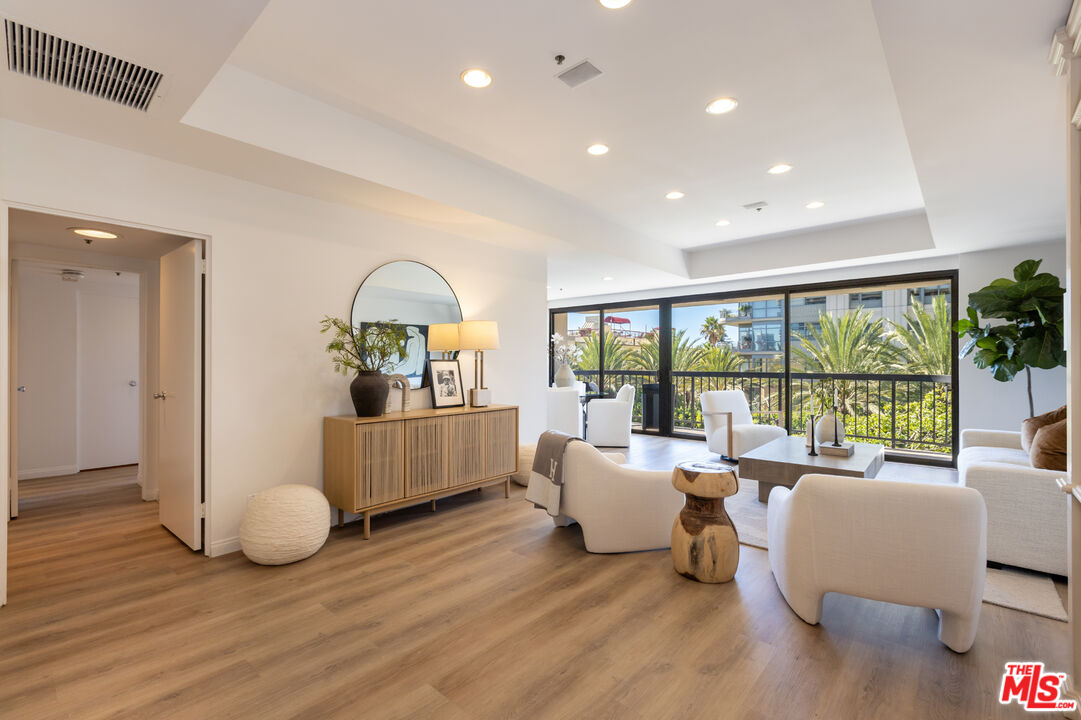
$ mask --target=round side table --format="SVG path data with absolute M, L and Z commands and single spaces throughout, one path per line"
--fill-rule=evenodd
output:
M 702 582 L 721 583 L 732 580 L 738 567 L 739 549 L 737 532 L 724 508 L 723 498 L 734 495 L 738 490 L 738 478 L 730 466 L 718 463 L 701 461 L 682 462 L 673 470 L 672 481 L 675 488 L 686 495 L 685 506 L 674 521 L 671 538 L 671 552 L 675 570 L 686 577 Z

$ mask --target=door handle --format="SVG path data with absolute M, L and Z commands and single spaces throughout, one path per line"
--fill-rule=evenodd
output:
M 167 394 L 164 390 L 160 392 L 154 393 L 152 397 L 156 399 L 166 400 Z
M 136 387 L 137 385 L 137 381 L 133 380 L 132 380 L 127 384 L 131 387 Z
M 18 386 L 17 388 L 17 392 L 24 393 L 28 390 L 26 386 Z

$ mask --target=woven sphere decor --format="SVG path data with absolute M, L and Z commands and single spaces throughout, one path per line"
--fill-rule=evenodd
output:
M 320 491 L 310 486 L 297 484 L 288 484 L 267 489 L 250 495 L 239 532 L 239 538 L 242 551 L 254 563 L 266 565 L 280 565 L 295 562 L 311 556 L 321 548 L 329 535 L 329 503 Z

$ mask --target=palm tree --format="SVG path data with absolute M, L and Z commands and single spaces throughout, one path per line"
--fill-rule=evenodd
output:
M 835 375 L 866 374 L 881 373 L 893 367 L 899 352 L 886 338 L 887 332 L 884 321 L 873 317 L 871 312 L 861 307 L 837 317 L 820 312 L 818 327 L 810 326 L 806 334 L 796 334 L 799 343 L 793 345 L 791 352 L 797 371 Z M 843 412 L 854 414 L 862 409 L 856 401 L 855 388 L 850 389 L 842 377 L 838 381 L 817 383 L 816 396 L 822 407 L 832 405 L 834 393 Z M 863 400 L 869 405 L 877 405 L 876 398 L 867 397 Z
M 721 372 L 738 372 L 744 362 L 744 358 L 733 350 L 729 344 L 721 344 L 706 350 L 697 369 L 702 371 Z
M 676 371 L 692 371 L 698 369 L 705 354 L 706 348 L 697 344 L 697 340 L 691 340 L 686 337 L 686 328 L 673 333 L 672 338 L 672 363 L 671 370 Z M 642 344 L 630 353 L 629 364 L 631 368 L 643 370 L 657 370 L 659 366 L 659 340 L 657 332 L 653 331 L 644 338 Z
M 726 338 L 726 328 L 717 316 L 710 316 L 705 319 L 701 329 L 700 334 L 706 341 L 709 346 L 716 347 L 722 343 Z
M 918 301 L 913 301 L 909 310 L 905 315 L 905 324 L 892 323 L 890 338 L 896 345 L 900 356 L 895 363 L 897 371 L 913 374 L 950 375 L 952 364 L 952 334 L 950 311 L 944 295 L 937 295 L 933 300 L 930 311 Z
M 605 369 L 627 369 L 627 361 L 631 354 L 626 345 L 618 341 L 612 332 L 603 332 L 604 340 L 603 344 Z M 575 364 L 575 370 L 588 370 L 597 371 L 600 367 L 600 352 L 601 348 L 600 333 L 593 333 L 581 344 L 581 351 Z

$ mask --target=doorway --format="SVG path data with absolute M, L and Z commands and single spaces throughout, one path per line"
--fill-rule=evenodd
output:
M 112 222 L 13 208 L 6 210 L 9 268 L 9 445 L 8 502 L 11 518 L 20 518 L 20 484 L 32 484 L 33 504 L 63 499 L 68 491 L 76 495 L 104 491 L 113 499 L 126 483 L 135 501 L 149 502 L 158 523 L 193 550 L 204 550 L 203 519 L 205 515 L 203 477 L 204 239 Z

